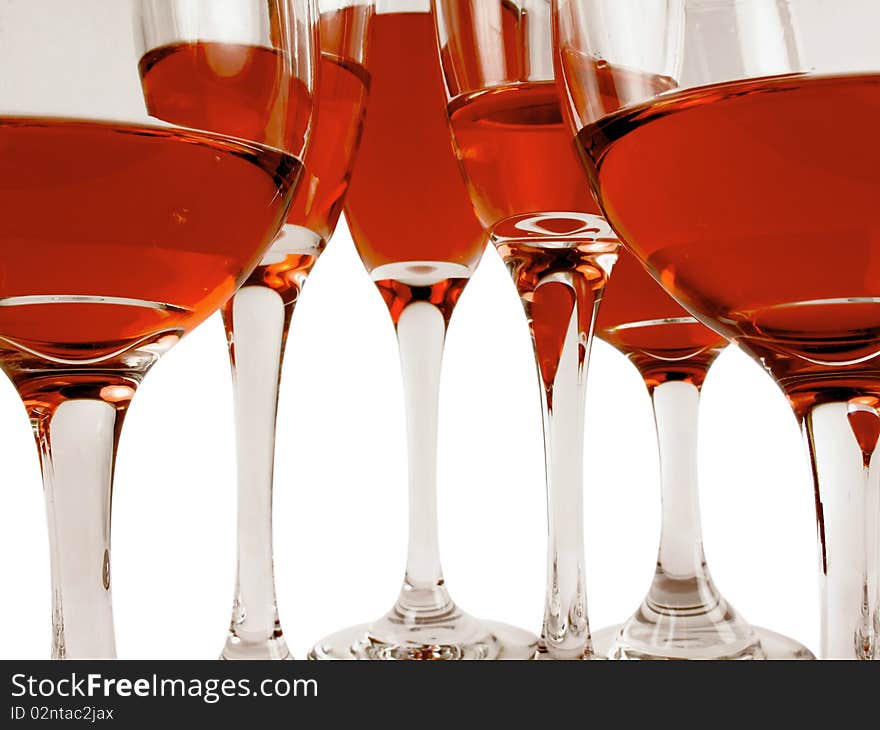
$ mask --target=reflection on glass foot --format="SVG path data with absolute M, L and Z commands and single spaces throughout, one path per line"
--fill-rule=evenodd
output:
M 309 659 L 322 660 L 528 660 L 537 658 L 537 637 L 526 631 L 505 624 L 478 620 L 460 612 L 443 623 L 424 625 L 407 625 L 393 612 L 373 624 L 362 624 L 331 635 L 318 642 L 309 653 Z
M 289 649 L 284 638 L 280 635 L 269 638 L 261 638 L 257 640 L 249 640 L 230 632 L 220 658 L 222 660 L 290 660 L 294 658 Z
M 536 659 L 540 661 L 587 661 L 595 659 L 604 659 L 605 657 L 595 655 L 591 644 L 582 649 L 567 651 L 561 651 L 557 648 L 551 650 L 542 639 L 539 639 L 538 650 Z
M 612 659 L 689 659 L 700 660 L 773 659 L 814 659 L 812 653 L 798 642 L 749 624 L 719 592 L 702 561 L 699 576 L 688 578 L 674 578 L 659 567 L 647 597 L 633 616 L 621 626 L 603 630 L 593 635 L 594 652 L 597 656 Z
M 763 628 L 748 626 L 749 632 L 744 636 L 731 636 L 732 641 L 721 640 L 717 631 L 697 632 L 689 631 L 675 632 L 671 621 L 667 631 L 660 632 L 657 623 L 653 634 L 632 619 L 627 624 L 605 628 L 593 634 L 594 658 L 601 659 L 636 660 L 737 660 L 745 659 L 790 660 L 811 660 L 816 658 L 811 651 L 795 640 Z

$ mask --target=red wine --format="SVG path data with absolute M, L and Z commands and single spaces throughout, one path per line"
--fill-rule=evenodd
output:
M 318 65 L 314 108 L 307 88 L 298 80 L 290 77 L 283 54 L 277 50 L 264 47 L 214 42 L 178 43 L 152 50 L 141 59 L 140 67 L 146 104 L 151 114 L 172 123 L 221 132 L 294 150 L 300 150 L 311 112 L 311 136 L 305 160 L 305 168 L 288 215 L 288 223 L 314 231 L 314 238 L 293 229 L 283 232 L 273 247 L 271 258 L 256 268 L 246 283 L 265 285 L 277 291 L 287 303 L 295 301 L 304 282 L 338 222 L 355 152 L 360 137 L 369 78 L 363 66 L 356 60 L 362 56 L 370 11 L 369 5 L 357 5 L 320 15 L 321 54 Z M 287 89 L 279 89 L 279 79 L 286 79 Z
M 675 94 L 615 114 L 583 129 L 578 138 L 589 160 L 604 211 L 624 240 L 688 308 L 761 359 L 791 396 L 805 382 L 810 393 L 818 379 L 824 389 L 867 387 L 866 372 L 876 372 L 880 335 L 880 244 L 875 209 L 880 191 L 880 153 L 874 122 L 880 107 L 880 75 L 845 75 L 824 77 L 786 76 L 717 85 Z
M 0 357 L 5 362 L 26 351 L 48 360 L 68 362 L 100 361 L 161 333 L 182 334 L 198 324 L 229 298 L 268 246 L 286 212 L 301 164 L 294 157 L 265 146 L 200 132 L 52 118 L 0 118 Z
M 485 234 L 476 217 L 460 173 L 450 137 L 444 106 L 445 96 L 437 52 L 433 17 L 427 12 L 378 14 L 373 19 L 368 67 L 371 75 L 370 101 L 361 146 L 345 204 L 346 215 L 361 258 L 369 270 L 389 263 L 415 261 L 449 262 L 473 268 L 479 260 L 485 244 Z
M 567 125 L 564 87 L 551 80 L 533 82 L 530 61 L 534 39 L 549 42 L 549 26 L 545 34 L 535 34 L 530 27 L 532 20 L 528 11 L 508 2 L 484 4 L 475 0 L 437 0 L 444 19 L 444 40 L 441 51 L 449 93 L 456 96 L 446 106 L 458 155 L 480 221 L 498 238 L 535 238 L 542 233 L 556 239 L 575 238 L 592 227 L 592 218 L 601 212 L 586 183 L 587 178 Z M 675 85 L 673 79 L 600 63 L 582 54 L 564 54 L 563 68 L 574 75 L 589 70 L 590 87 L 605 108 L 615 109 L 637 89 L 666 90 Z
M 639 370 L 650 388 L 670 380 L 686 380 L 698 386 L 702 385 L 708 368 L 726 344 L 726 340 L 694 318 L 666 293 L 634 257 L 626 249 L 621 249 L 611 277 L 605 289 L 599 310 L 595 334 L 627 356 Z
M 528 229 L 522 223 L 540 213 L 540 226 L 551 236 L 576 236 L 583 228 L 581 215 L 565 216 L 566 212 L 593 216 L 601 213 L 589 189 L 587 176 L 567 124 L 556 83 L 551 81 L 509 83 L 459 95 L 450 102 L 447 109 L 459 158 L 474 204 L 482 222 L 497 237 L 529 237 Z M 616 108 L 621 104 L 617 94 L 624 88 L 667 89 L 671 83 L 670 79 L 604 65 L 596 73 L 599 95 L 606 106 Z M 513 42 L 505 37 L 505 48 Z M 523 36 L 518 43 L 527 42 Z
M 306 156 L 303 180 L 292 205 L 288 222 L 308 227 L 326 241 L 331 237 L 340 216 L 361 132 L 368 86 L 368 78 L 363 67 L 340 57 L 323 54 L 319 66 L 321 70 L 312 137 Z
M 354 5 L 337 11 L 322 13 L 320 19 L 320 41 L 321 55 L 319 59 L 311 139 L 305 158 L 304 174 L 290 211 L 289 222 L 310 228 L 325 241 L 329 240 L 338 222 L 362 132 L 370 79 L 367 70 L 360 61 L 367 42 L 368 21 L 371 14 L 369 5 Z
M 448 111 L 460 160 L 474 204 L 484 226 L 504 237 L 523 237 L 525 233 L 516 229 L 513 221 L 536 213 L 569 211 L 599 214 L 599 209 L 589 190 L 586 175 L 564 121 L 555 82 L 547 81 L 507 85 L 458 96 L 449 104 Z M 558 219 L 543 217 L 540 224 L 560 235 L 580 228 L 578 219 L 567 219 L 561 213 Z M 495 230 L 501 223 L 504 230 Z
M 153 116 L 171 123 L 238 137 L 281 149 L 293 154 L 302 153 L 312 111 L 312 96 L 303 82 L 292 75 L 286 55 L 277 49 L 230 43 L 197 41 L 175 43 L 150 50 L 140 60 L 139 67 L 147 110 Z

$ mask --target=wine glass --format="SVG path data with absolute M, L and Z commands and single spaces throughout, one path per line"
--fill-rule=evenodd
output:
M 590 192 L 564 120 L 554 77 L 549 0 L 434 0 L 438 39 L 448 101 L 447 110 L 458 159 L 478 216 L 508 268 L 523 303 L 530 328 L 538 372 L 544 428 L 548 510 L 548 561 L 545 609 L 540 647 L 543 658 L 578 659 L 588 657 L 591 651 L 585 585 L 583 522 L 583 435 L 585 380 L 595 312 L 617 253 L 619 242 L 602 217 Z
M 317 0 L 320 53 L 316 73 L 312 132 L 304 161 L 305 168 L 285 224 L 255 270 L 223 309 L 235 390 L 238 476 L 237 579 L 230 629 L 222 656 L 227 659 L 276 659 L 291 658 L 280 627 L 275 596 L 272 538 L 272 497 L 276 417 L 282 361 L 292 315 L 306 279 L 337 225 L 361 133 L 369 82 L 365 66 L 368 32 L 373 10 L 373 0 Z M 226 39 L 196 44 L 180 39 L 180 28 L 189 23 L 208 23 L 215 10 L 211 2 L 201 5 L 201 17 L 193 16 L 190 4 L 172 0 L 141 0 L 140 20 L 144 54 L 140 65 L 146 102 L 151 114 L 170 122 L 198 126 L 261 141 L 272 132 L 273 119 L 259 117 L 275 96 L 272 61 L 278 49 L 253 43 L 259 39 Z
M 750 626 L 716 588 L 708 569 L 703 549 L 697 476 L 697 429 L 700 392 L 708 370 L 726 343 L 725 339 L 687 314 L 651 277 L 626 249 L 621 250 L 598 314 L 595 334 L 626 356 L 640 373 L 652 398 L 661 466 L 661 538 L 654 580 L 641 606 L 623 626 L 609 628 L 592 634 L 596 655 L 616 659 L 810 659 L 813 655 L 799 643 L 768 630 Z
M 440 563 L 436 506 L 436 446 L 440 367 L 447 324 L 457 301 L 479 261 L 485 246 L 485 234 L 475 216 L 452 151 L 444 110 L 443 89 L 429 0 L 377 0 L 371 33 L 369 67 L 372 84 L 363 140 L 345 204 L 346 217 L 361 258 L 387 305 L 398 337 L 405 397 L 409 470 L 409 537 L 405 579 L 397 601 L 389 613 L 371 624 L 352 627 L 319 641 L 309 656 L 316 659 L 457 659 L 534 658 L 537 638 L 522 630 L 476 619 L 463 612 L 452 600 L 443 579 Z
M 12 380 L 29 414 L 40 453 L 48 513 L 53 601 L 53 658 L 111 658 L 115 653 L 111 598 L 110 517 L 113 465 L 123 418 L 141 380 L 160 355 L 223 304 L 257 263 L 284 219 L 302 165 L 281 135 L 260 144 L 197 129 L 160 124 L 146 114 L 137 75 L 137 54 L 132 33 L 132 3 L 115 0 L 81 0 L 63 3 L 10 0 L 0 7 L 4 39 L 0 47 L 0 170 L 0 365 Z M 278 0 L 270 17 L 267 2 L 223 3 L 224 28 L 239 28 L 245 20 L 262 29 L 282 28 L 282 47 L 300 52 L 280 54 L 273 70 L 278 87 L 296 77 L 305 89 L 311 88 L 311 11 L 304 0 Z M 286 118 L 301 99 L 278 95 L 274 107 Z
M 608 219 L 625 244 L 690 312 L 750 354 L 767 369 L 788 398 L 805 435 L 813 466 L 820 551 L 821 656 L 867 659 L 880 657 L 880 561 L 877 444 L 880 433 L 880 369 L 880 299 L 874 270 L 880 253 L 874 211 L 880 184 L 880 150 L 874 123 L 880 103 L 880 53 L 874 33 L 880 13 L 877 3 L 846 0 L 834 3 L 800 0 L 777 3 L 725 0 L 677 2 L 619 0 L 555 0 L 558 59 L 590 180 Z M 653 63 L 644 49 L 665 49 L 667 60 L 682 53 L 682 71 L 676 89 L 663 93 L 650 85 L 629 83 L 630 78 L 670 74 L 671 65 Z M 596 91 L 603 86 L 623 89 L 622 105 L 607 106 Z

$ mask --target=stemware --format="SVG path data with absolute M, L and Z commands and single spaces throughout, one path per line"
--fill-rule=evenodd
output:
M 581 659 L 591 654 L 585 583 L 582 484 L 585 380 L 595 312 L 616 256 L 618 241 L 603 219 L 589 191 L 566 126 L 554 78 L 549 0 L 434 0 L 438 39 L 448 101 L 447 112 L 460 165 L 477 213 L 510 272 L 526 312 L 536 359 L 543 415 L 548 509 L 548 543 L 546 601 L 540 646 L 542 658 Z
M 369 82 L 365 66 L 368 32 L 373 10 L 372 0 L 317 0 L 319 48 L 311 134 L 304 159 L 305 168 L 285 225 L 254 271 L 223 309 L 235 392 L 238 477 L 237 576 L 230 629 L 222 655 L 225 659 L 289 659 L 290 653 L 281 630 L 275 595 L 272 540 L 272 498 L 276 417 L 282 361 L 293 312 L 307 278 L 337 225 L 361 133 Z M 194 23 L 210 23 L 216 8 L 208 1 L 194 17 L 191 4 L 173 0 L 141 0 L 141 24 L 144 48 L 141 70 L 147 107 L 153 115 L 174 123 L 200 126 L 261 142 L 279 121 L 260 114 L 274 98 L 272 59 L 278 50 L 240 38 L 197 44 L 181 41 L 181 28 Z
M 138 83 L 131 3 L 117 0 L 82 0 L 66 3 L 11 0 L 0 7 L 4 39 L 0 47 L 0 169 L 0 247 L 0 366 L 11 378 L 27 409 L 40 453 L 49 525 L 53 615 L 53 658 L 114 657 L 115 651 L 111 598 L 110 511 L 114 458 L 124 416 L 138 385 L 157 358 L 228 299 L 258 261 L 284 218 L 300 171 L 299 148 L 278 135 L 260 144 L 197 129 L 161 124 L 147 115 Z M 296 78 L 304 90 L 311 89 L 311 12 L 305 0 L 279 0 L 271 17 L 264 2 L 224 3 L 224 27 L 239 28 L 245 20 L 262 29 L 281 28 L 280 48 L 298 47 L 305 56 L 285 53 L 274 66 L 273 77 L 277 86 Z M 308 94 L 276 97 L 275 108 L 286 117 Z
M 625 355 L 640 373 L 652 399 L 661 467 L 661 536 L 655 575 L 647 595 L 634 615 L 620 627 L 611 627 L 592 634 L 596 655 L 616 659 L 812 659 L 812 654 L 797 642 L 770 631 L 749 625 L 719 592 L 708 570 L 703 548 L 697 476 L 697 429 L 700 392 L 708 370 L 727 341 L 684 311 L 625 249 L 621 251 L 603 298 L 596 325 L 596 335 Z
M 359 156 L 345 204 L 346 217 L 361 258 L 388 307 L 398 338 L 405 398 L 409 471 L 409 535 L 405 579 L 397 601 L 389 613 L 371 624 L 353 627 L 321 640 L 309 655 L 317 659 L 455 659 L 534 658 L 537 638 L 525 631 L 469 617 L 451 600 L 440 566 L 436 502 L 436 445 L 440 366 L 446 329 L 456 303 L 485 249 L 485 234 L 473 212 L 451 146 L 444 110 L 442 83 L 429 0 L 377 0 L 371 33 L 369 68 L 371 76 L 370 106 Z
M 555 0 L 558 56 L 579 146 L 600 204 L 624 243 L 692 314 L 737 344 L 763 365 L 785 393 L 804 432 L 813 467 L 820 555 L 822 657 L 877 659 L 880 621 L 878 437 L 880 306 L 874 267 L 880 253 L 874 210 L 880 186 L 880 149 L 873 122 L 880 104 L 880 52 L 873 36 L 880 10 L 875 2 L 794 0 L 781 3 L 723 0 L 711 1 Z M 671 76 L 669 63 L 654 64 L 643 49 L 666 49 L 667 59 L 682 53 L 682 70 L 674 90 L 665 92 L 637 80 L 650 75 Z M 596 91 L 604 85 L 623 89 L 622 105 L 607 105 Z

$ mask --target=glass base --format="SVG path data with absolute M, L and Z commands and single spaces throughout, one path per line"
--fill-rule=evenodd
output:
M 385 638 L 378 638 L 379 630 L 388 628 L 387 617 L 374 624 L 364 624 L 352 627 L 328 636 L 316 644 L 309 653 L 308 658 L 314 660 L 527 660 L 536 659 L 538 638 L 527 631 L 501 623 L 477 620 L 462 613 L 454 625 L 415 627 L 397 626 L 398 635 L 393 639 L 383 631 Z
M 290 660 L 294 658 L 282 636 L 273 637 L 268 639 L 254 640 L 246 640 L 234 634 L 230 633 L 220 657 L 221 660 Z
M 602 659 L 605 657 L 597 657 L 590 651 L 585 650 L 581 651 L 561 652 L 557 649 L 551 652 L 542 640 L 539 640 L 538 651 L 536 659 L 540 661 L 587 661 L 595 659 Z
M 810 660 L 815 659 L 813 653 L 799 642 L 782 635 L 760 627 L 750 627 L 755 640 L 742 644 L 708 644 L 699 637 L 672 639 L 654 645 L 624 641 L 622 635 L 625 624 L 606 628 L 592 634 L 595 659 L 634 660 Z

